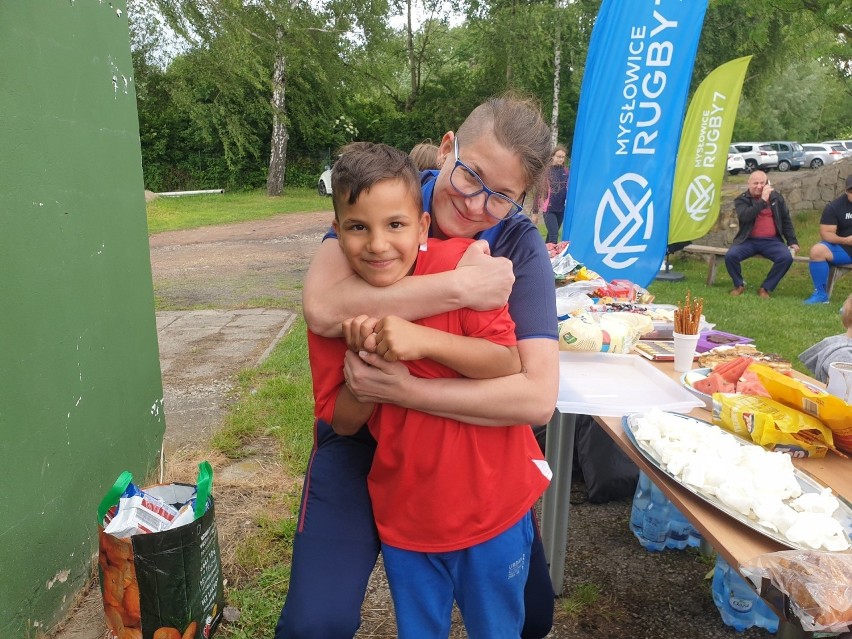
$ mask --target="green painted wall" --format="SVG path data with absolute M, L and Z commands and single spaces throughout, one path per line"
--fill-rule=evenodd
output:
M 153 468 L 162 439 L 164 420 L 134 87 L 125 3 L 105 0 L 0 0 L 0 639 L 34 636 L 59 620 L 90 573 L 96 545 L 96 506 L 104 492 L 124 468 L 141 479 Z

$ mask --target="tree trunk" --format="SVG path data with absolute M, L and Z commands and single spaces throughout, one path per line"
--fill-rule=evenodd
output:
M 554 72 L 553 77 L 553 96 L 551 122 L 551 142 L 554 148 L 558 141 L 558 127 L 560 82 L 561 52 L 561 26 L 562 10 L 560 0 L 556 0 L 556 6 L 557 18 L 555 21 Z
M 411 88 L 409 96 L 406 101 L 405 110 L 410 111 L 417 99 L 419 88 L 419 80 L 414 48 L 413 35 L 412 10 L 413 0 L 407 0 L 407 23 L 406 28 L 408 61 L 409 63 Z
M 275 58 L 272 81 L 273 89 L 271 102 L 273 111 L 273 121 L 270 158 L 267 182 L 267 195 L 272 196 L 280 196 L 283 192 L 285 174 L 287 146 L 289 137 L 286 122 L 285 98 L 286 76 L 286 61 L 281 50 L 281 43 L 283 39 L 283 32 L 279 29 L 277 37 L 279 44 L 279 50 Z

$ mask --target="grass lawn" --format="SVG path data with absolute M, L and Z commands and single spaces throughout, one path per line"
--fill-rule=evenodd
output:
M 279 214 L 331 210 L 332 206 L 330 197 L 321 197 L 314 189 L 304 189 L 288 188 L 281 197 L 270 197 L 262 190 L 240 193 L 227 193 L 219 195 L 203 195 L 176 197 L 160 197 L 146 204 L 149 234 L 163 231 L 194 228 L 211 225 L 263 219 Z

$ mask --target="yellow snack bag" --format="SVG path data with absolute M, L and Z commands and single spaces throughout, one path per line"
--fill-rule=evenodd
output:
M 760 381 L 773 399 L 785 405 L 801 411 L 816 418 L 831 429 L 837 448 L 852 454 L 852 407 L 842 399 L 801 381 L 779 373 L 771 368 L 757 364 L 750 367 L 750 370 L 756 373 Z
M 817 419 L 766 397 L 721 393 L 713 393 L 713 423 L 721 427 L 768 449 L 787 453 L 794 457 L 824 457 L 833 443 L 832 431 Z

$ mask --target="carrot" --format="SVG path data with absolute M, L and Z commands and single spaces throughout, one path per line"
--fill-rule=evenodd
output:
M 183 634 L 182 639 L 195 639 L 196 632 L 197 628 L 197 621 L 192 621 L 187 627 Z
M 117 567 L 111 566 L 107 566 L 103 571 L 103 599 L 105 603 L 118 609 L 122 608 L 123 604 L 124 590 L 124 585 L 121 572 Z
M 121 615 L 126 626 L 135 626 L 139 624 L 141 619 L 140 602 L 140 598 L 138 585 L 134 582 L 125 587 L 123 599 L 123 603 L 124 613 Z

